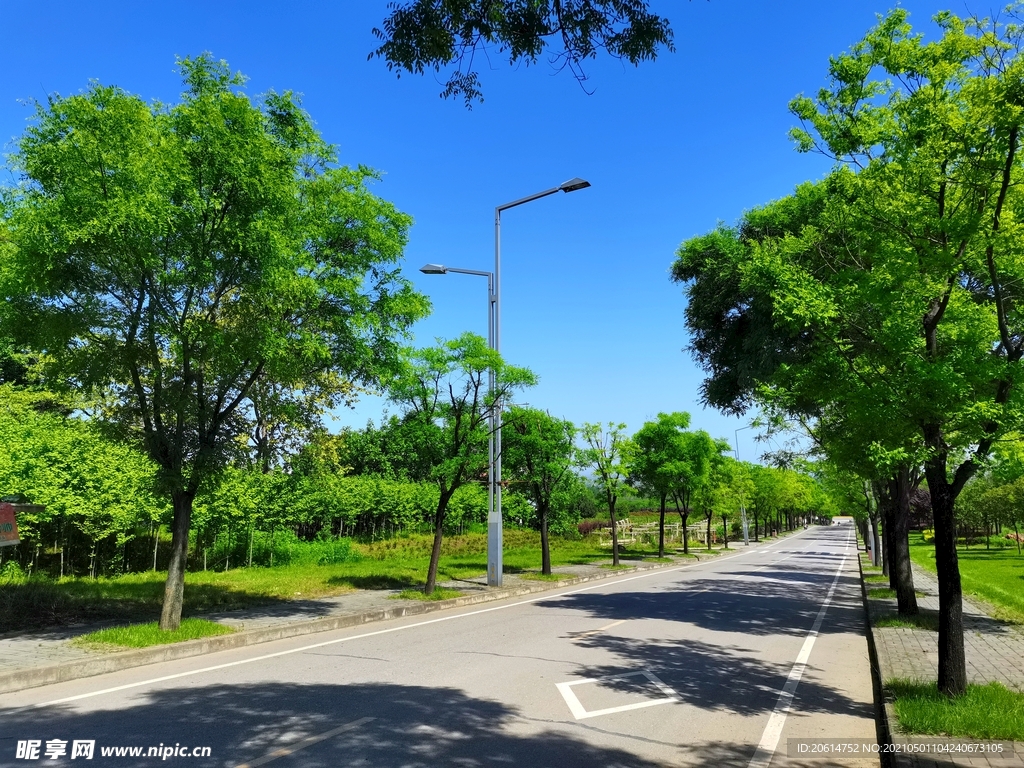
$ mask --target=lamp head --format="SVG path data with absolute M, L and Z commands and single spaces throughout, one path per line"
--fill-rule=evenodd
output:
M 592 185 L 587 181 L 578 177 L 576 177 L 560 184 L 559 187 L 560 190 L 566 193 L 589 187 Z
M 446 274 L 448 270 L 446 266 L 439 264 L 434 264 L 427 264 L 420 268 L 420 271 L 425 274 Z

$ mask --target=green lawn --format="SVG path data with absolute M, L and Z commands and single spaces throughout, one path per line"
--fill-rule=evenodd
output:
M 110 646 L 132 648 L 139 648 L 162 644 L 181 642 L 205 637 L 229 634 L 234 631 L 229 627 L 203 619 L 191 618 L 182 620 L 178 630 L 171 632 L 164 632 L 160 630 L 157 622 L 114 627 L 93 632 L 75 638 L 71 643 L 85 647 Z
M 416 589 L 425 582 L 432 539 L 429 535 L 414 535 L 353 547 L 359 559 L 326 565 L 292 565 L 269 568 L 241 568 L 223 572 L 189 572 L 186 576 L 184 614 L 189 615 L 214 610 L 228 610 L 252 605 L 329 596 L 361 589 Z M 33 579 L 0 583 L 0 627 L 7 631 L 65 624 L 71 622 L 114 618 L 130 622 L 150 621 L 159 615 L 166 572 L 146 572 L 113 578 Z M 486 573 L 486 534 L 446 537 L 437 578 L 439 582 L 477 577 Z M 539 572 L 541 564 L 539 533 L 508 529 L 505 533 L 504 569 L 506 573 Z M 552 537 L 551 556 L 553 566 L 609 561 L 610 549 L 599 547 L 595 539 L 569 540 Z M 656 559 L 657 551 L 655 547 L 622 550 L 619 556 L 630 559 Z
M 963 589 L 966 594 L 979 597 L 995 606 L 999 617 L 1013 622 L 1024 622 L 1024 556 L 1018 555 L 1015 546 L 986 550 L 983 544 L 972 546 L 969 550 L 963 547 L 958 548 L 958 557 Z M 936 570 L 933 545 L 924 541 L 922 533 L 911 533 L 910 542 L 911 557 L 916 564 L 934 573 Z
M 907 733 L 999 740 L 1024 740 L 1024 695 L 994 682 L 986 685 L 969 685 L 965 695 L 952 700 L 938 692 L 936 684 L 902 680 L 888 680 L 884 687 L 895 698 L 894 706 L 901 730 Z

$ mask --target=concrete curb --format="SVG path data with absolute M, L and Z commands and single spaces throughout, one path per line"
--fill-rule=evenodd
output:
M 858 547 L 857 554 L 858 569 L 867 633 L 867 640 L 872 677 L 872 684 L 875 700 L 877 742 L 884 747 L 892 745 L 892 732 L 890 724 L 896 722 L 891 703 L 885 700 L 882 672 L 879 661 L 875 634 L 863 571 L 863 561 Z M 892 752 L 881 752 L 879 756 L 881 768 L 897 768 L 897 759 Z
M 229 634 L 154 647 L 107 654 L 93 658 L 26 669 L 0 675 L 0 694 L 109 673 L 135 667 L 192 657 L 294 637 L 433 612 L 549 591 L 588 582 L 614 578 L 634 573 L 679 567 L 679 562 L 642 565 L 605 574 L 572 577 L 554 582 L 546 582 L 502 589 L 433 602 L 409 602 L 391 608 L 302 620 L 251 630 L 244 630 Z M 709 558 L 695 557 L 698 562 L 715 559 L 716 555 Z

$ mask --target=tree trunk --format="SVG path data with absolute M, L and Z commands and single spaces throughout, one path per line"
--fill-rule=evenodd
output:
M 724 548 L 728 550 L 728 538 L 727 517 L 723 513 L 722 517 L 723 523 L 723 534 Z
M 706 534 L 707 538 L 706 542 L 707 548 L 709 551 L 712 549 L 711 538 L 711 531 L 712 525 L 713 513 L 710 515 L 706 515 Z
M 917 615 L 918 611 L 909 548 L 909 533 L 911 510 L 910 504 L 911 484 L 909 467 L 901 467 L 893 478 L 889 479 L 889 503 L 886 510 L 888 514 L 884 524 L 887 537 L 885 554 L 890 566 L 890 586 L 896 592 L 899 614 L 905 616 Z
M 966 668 L 963 629 L 962 589 L 958 563 L 954 511 L 955 498 L 947 478 L 946 457 L 943 452 L 932 457 L 924 466 L 932 504 L 934 522 L 936 567 L 939 587 L 938 678 L 938 690 L 950 697 L 962 695 L 966 689 Z
M 551 575 L 551 563 L 548 533 L 548 509 L 546 504 L 540 509 L 540 528 L 542 555 L 542 575 Z
M 684 514 L 683 510 L 677 507 L 677 511 L 681 519 L 683 550 L 684 554 L 688 554 L 688 531 L 687 526 L 688 512 Z
M 667 494 L 661 494 L 660 503 L 659 534 L 659 551 L 658 558 L 664 558 L 664 539 L 666 504 Z
M 869 530 L 871 541 L 871 553 L 872 565 L 876 567 L 882 565 L 881 552 L 881 548 L 878 530 L 878 517 L 877 512 L 869 518 Z
M 451 489 L 446 492 L 442 491 L 440 495 L 434 521 L 434 539 L 424 592 L 425 595 L 431 595 L 435 589 L 443 536 L 443 526 L 449 501 L 455 490 Z
M 759 518 L 755 513 L 754 518 L 754 526 L 755 542 L 759 542 Z
M 163 631 L 176 631 L 180 625 L 183 601 L 184 579 L 187 560 L 189 535 L 194 495 L 194 491 L 175 490 L 172 494 L 173 515 L 171 553 L 159 626 Z
M 615 513 L 615 508 L 617 497 L 609 493 L 607 494 L 612 531 L 613 567 L 619 565 L 618 541 L 617 530 L 617 521 Z

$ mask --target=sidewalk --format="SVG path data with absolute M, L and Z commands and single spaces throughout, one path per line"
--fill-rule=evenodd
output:
M 439 601 L 397 599 L 398 590 L 362 590 L 325 598 L 292 601 L 231 611 L 201 614 L 203 618 L 219 622 L 236 630 L 233 634 L 140 649 L 102 651 L 77 647 L 69 642 L 77 637 L 117 623 L 112 621 L 0 635 L 0 658 L 3 662 L 3 671 L 0 675 L 0 694 L 31 687 L 100 674 L 120 669 L 317 632 L 551 590 L 577 583 L 621 576 L 630 572 L 676 567 L 719 556 L 720 549 L 712 553 L 696 552 L 697 558 L 679 558 L 670 563 L 645 564 L 623 559 L 622 564 L 634 566 L 627 570 L 611 570 L 600 563 L 556 567 L 551 570 L 562 577 L 557 581 L 541 581 L 505 573 L 502 589 L 489 588 L 483 575 L 476 579 L 442 582 L 437 586 L 461 591 L 462 597 Z
M 972 683 L 999 682 L 1012 689 L 1024 692 L 1024 627 L 1005 623 L 992 617 L 981 604 L 965 598 L 963 602 L 965 650 L 968 680 Z M 905 678 L 934 681 L 937 677 L 938 657 L 938 632 L 918 628 L 873 627 L 877 618 L 896 615 L 895 599 L 883 600 L 869 598 L 867 602 L 881 683 L 893 678 Z M 1016 742 L 1014 756 L 1010 758 L 900 756 L 892 764 L 901 768 L 928 768 L 942 766 L 1024 766 L 1024 743 Z M 914 565 L 913 572 L 915 589 L 924 595 L 917 598 L 921 613 L 937 615 L 939 605 L 937 577 Z M 898 727 L 891 703 L 886 703 L 885 708 L 893 743 L 897 748 L 908 743 L 968 741 L 901 734 L 894 731 Z M 865 585 L 869 593 L 872 585 Z

